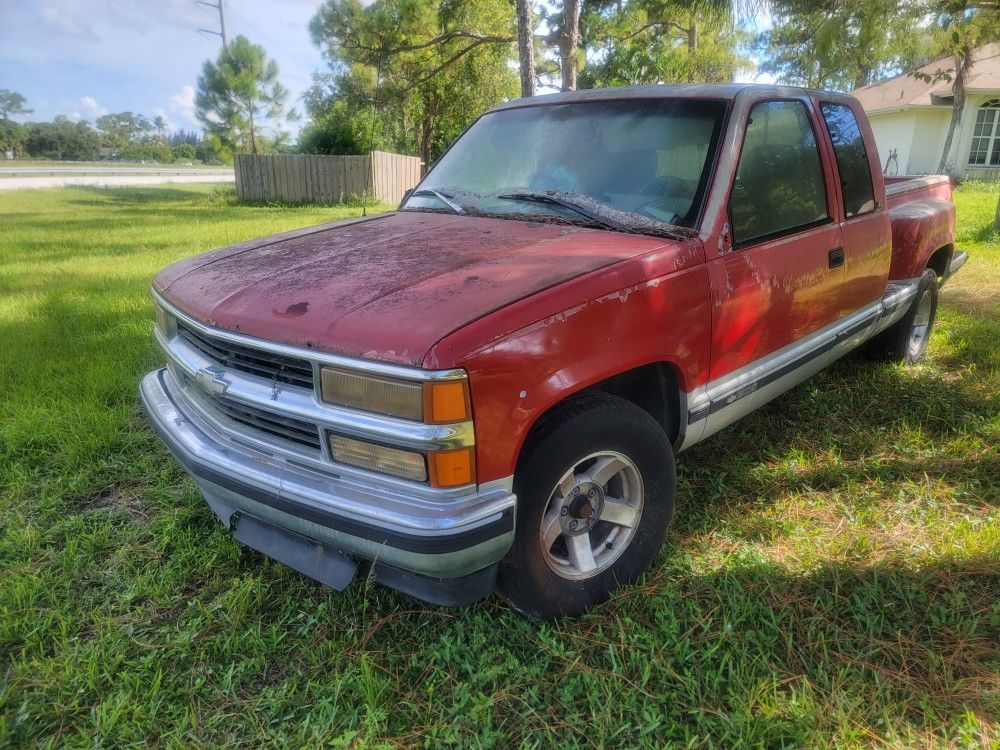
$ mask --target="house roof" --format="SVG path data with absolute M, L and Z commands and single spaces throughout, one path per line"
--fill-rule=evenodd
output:
M 857 89 L 852 93 L 869 113 L 883 110 L 914 106 L 950 105 L 953 97 L 950 80 L 939 80 L 928 82 L 915 77 L 908 72 L 882 82 Z M 979 48 L 974 53 L 973 64 L 966 82 L 966 91 L 1000 91 L 1000 43 L 992 43 Z M 941 70 L 953 75 L 954 63 L 951 58 L 942 57 L 914 71 L 930 76 Z

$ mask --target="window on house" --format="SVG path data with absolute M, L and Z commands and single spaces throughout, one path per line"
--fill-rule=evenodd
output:
M 799 101 L 769 101 L 754 105 L 747 126 L 743 146 L 730 200 L 730 210 L 734 242 L 745 244 L 767 237 L 787 233 L 828 219 L 827 200 L 824 177 L 816 140 L 805 106 Z
M 979 108 L 974 128 L 969 160 L 970 165 L 979 166 L 1000 167 L 1000 99 L 995 99 L 986 102 Z
M 833 103 L 821 103 L 821 110 L 834 147 L 842 188 L 845 212 L 848 218 L 873 211 L 875 207 L 874 193 L 868 156 L 858 122 L 849 106 Z

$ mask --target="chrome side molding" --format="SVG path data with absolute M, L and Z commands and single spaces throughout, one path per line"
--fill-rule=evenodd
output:
M 732 423 L 803 381 L 859 345 L 903 316 L 916 293 L 920 278 L 889 282 L 885 295 L 879 300 L 801 339 L 698 388 L 687 394 L 687 425 L 680 450 L 686 449 Z

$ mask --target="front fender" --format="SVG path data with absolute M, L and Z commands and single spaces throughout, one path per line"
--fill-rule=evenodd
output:
M 647 364 L 665 362 L 675 367 L 681 389 L 687 391 L 707 380 L 710 355 L 711 313 L 707 269 L 702 264 L 665 277 L 653 279 L 580 303 L 506 335 L 465 356 L 459 364 L 469 372 L 476 435 L 478 476 L 480 483 L 512 475 L 525 438 L 538 418 L 569 396 L 610 377 Z

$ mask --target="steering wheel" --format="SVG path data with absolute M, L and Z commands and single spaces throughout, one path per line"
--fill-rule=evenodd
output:
M 666 221 L 666 223 L 677 225 L 683 218 L 675 212 L 671 206 L 667 205 L 667 200 L 665 196 L 657 196 L 636 206 L 632 211 L 646 215 L 659 221 Z M 665 219 L 656 214 L 665 214 L 669 212 L 670 219 Z M 653 209 L 652 213 L 647 209 Z

